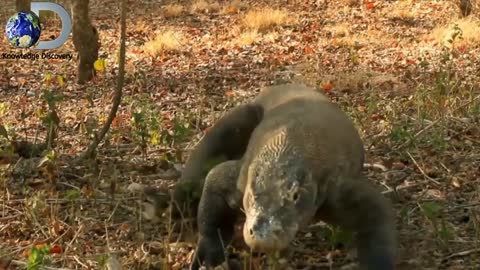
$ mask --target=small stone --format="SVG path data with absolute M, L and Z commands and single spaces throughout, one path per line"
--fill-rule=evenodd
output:
M 137 183 L 131 183 L 127 188 L 128 191 L 133 193 L 135 192 L 139 192 L 143 190 L 144 188 L 145 187 L 141 184 Z

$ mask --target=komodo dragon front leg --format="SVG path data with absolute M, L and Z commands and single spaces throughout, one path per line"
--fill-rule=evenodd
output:
M 220 164 L 215 167 L 208 173 L 203 189 L 203 193 L 199 204 L 197 222 L 198 220 L 199 238 L 197 248 L 195 252 L 191 266 L 191 270 L 198 270 L 204 261 L 208 267 L 214 267 L 219 265 L 226 261 L 225 250 L 232 238 L 234 233 L 235 222 L 240 214 L 240 206 L 242 199 L 242 193 L 237 188 L 236 182 L 238 177 L 241 166 L 241 160 L 232 160 Z
M 263 111 L 262 107 L 249 104 L 236 107 L 223 117 L 219 119 L 205 135 L 188 158 L 180 180 L 175 189 L 175 198 L 182 202 L 190 195 L 194 195 L 191 198 L 199 200 L 205 177 L 211 168 L 224 161 L 229 160 L 240 159 L 245 152 L 251 135 L 256 126 L 260 123 L 263 115 Z
M 372 186 L 364 176 L 357 176 L 359 177 L 343 179 L 340 183 L 332 185 L 328 188 L 327 198 L 324 203 L 317 212 L 317 216 L 322 220 L 333 225 L 337 225 L 342 229 L 351 231 L 356 233 L 357 254 L 361 270 L 391 270 L 395 269 L 396 246 L 395 223 L 394 214 L 391 203 L 379 192 Z
M 180 179 L 175 185 L 173 189 L 173 200 L 176 206 L 172 208 L 172 215 L 175 219 L 181 217 L 180 211 L 188 217 L 195 217 L 196 210 L 203 188 L 205 177 L 211 168 L 226 160 L 240 159 L 244 155 L 251 135 L 253 131 L 263 118 L 263 109 L 261 106 L 252 104 L 245 104 L 234 108 L 216 122 L 199 142 L 187 160 Z M 165 212 L 165 206 L 170 205 L 165 200 L 166 196 L 155 195 L 155 193 L 150 192 L 144 194 L 156 203 L 153 206 L 159 214 Z

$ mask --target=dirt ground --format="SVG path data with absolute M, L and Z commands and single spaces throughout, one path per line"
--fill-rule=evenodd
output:
M 119 34 L 119 0 L 91 0 L 91 17 L 99 32 L 102 45 L 100 55 L 108 64 L 91 83 L 82 86 L 75 84 L 76 60 L 0 60 L 0 123 L 19 140 L 43 140 L 47 129 L 41 118 L 46 110 L 49 90 L 63 97 L 56 104 L 60 125 L 54 152 L 39 165 L 41 158 L 4 158 L 8 142 L 2 138 L 0 235 L 0 269 L 9 262 L 9 269 L 24 269 L 32 258 L 32 246 L 43 242 L 56 247 L 43 265 L 55 269 L 103 269 L 109 257 L 118 260 L 125 269 L 186 269 L 193 253 L 195 234 L 180 238 L 168 228 L 168 217 L 155 224 L 144 219 L 136 202 L 139 198 L 128 189 L 134 183 L 163 188 L 174 183 L 189 151 L 211 124 L 230 108 L 251 99 L 263 86 L 290 81 L 302 82 L 317 87 L 349 113 L 361 133 L 367 150 L 366 173 L 394 203 L 397 216 L 399 247 L 398 269 L 480 269 L 480 10 L 477 3 L 470 17 L 462 18 L 455 1 L 362 1 L 348 0 L 224 1 L 128 1 L 126 82 L 122 104 L 106 140 L 101 146 L 95 160 L 73 165 L 73 157 L 86 148 L 95 129 L 106 120 L 118 70 Z M 353 257 L 343 234 L 316 226 L 299 234 L 287 263 L 291 269 L 351 269 Z M 52 17 L 43 25 L 47 36 L 58 31 L 59 21 Z M 13 6 L 7 5 L 0 7 L 0 21 L 5 22 L 13 13 Z M 246 269 L 266 269 L 261 258 L 254 258 Z M 75 54 L 71 39 L 55 52 Z M 4 36 L 0 44 L 0 53 L 14 51 Z M 267 6 L 273 8 L 264 13 L 248 13 Z

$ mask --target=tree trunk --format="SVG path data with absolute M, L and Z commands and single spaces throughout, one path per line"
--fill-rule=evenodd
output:
M 77 83 L 83 84 L 92 79 L 95 74 L 94 63 L 98 58 L 98 51 L 100 47 L 98 33 L 95 27 L 91 24 L 88 11 L 89 11 L 89 0 L 72 0 L 72 29 L 73 41 L 75 48 L 78 53 L 78 58 Z
M 31 11 L 30 6 L 31 0 L 16 0 L 16 10 L 17 12 L 24 11 Z
M 473 7 L 472 2 L 471 0 L 461 0 L 459 4 L 460 10 L 463 17 L 469 16 L 471 12 Z
M 119 106 L 121 102 L 123 85 L 124 85 L 125 69 L 126 38 L 126 28 L 127 0 L 122 0 L 121 7 L 120 28 L 121 26 L 120 41 L 119 63 L 118 72 L 117 83 L 113 98 L 112 107 L 105 123 L 100 132 L 95 135 L 93 141 L 84 153 L 76 160 L 81 160 L 85 158 L 90 158 L 95 155 L 96 149 L 99 144 L 104 138 L 110 127 L 116 115 Z

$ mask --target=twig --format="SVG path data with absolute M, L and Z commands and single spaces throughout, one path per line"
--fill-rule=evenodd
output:
M 426 179 L 427 179 L 438 185 L 442 185 L 439 182 L 432 178 L 427 175 L 424 171 L 419 165 L 410 153 L 408 150 L 407 153 L 410 158 L 415 165 Z
M 38 220 L 36 214 L 32 211 L 31 211 L 29 216 L 32 218 L 34 223 L 36 224 L 40 231 L 45 237 L 47 240 L 49 237 L 49 235 L 47 234 Z
M 448 260 L 452 258 L 457 257 L 467 256 L 474 253 L 480 252 L 480 248 L 474 248 L 476 249 L 472 249 L 455 253 L 452 254 L 444 258 L 444 260 Z
M 81 265 L 86 269 L 90 268 L 86 265 L 87 264 L 82 263 L 78 257 L 77 256 L 73 256 L 73 259 L 78 263 Z
M 383 171 L 384 172 L 388 171 L 388 170 L 384 165 L 375 163 L 364 163 L 364 168 L 368 168 L 379 169 Z
M 457 209 L 462 208 L 469 208 L 473 207 L 480 206 L 480 202 L 476 202 L 476 203 L 465 204 L 459 205 L 454 206 L 450 208 L 447 212 Z
M 0 222 L 2 222 L 17 218 L 18 217 L 24 215 L 23 212 L 22 214 L 18 214 L 11 216 L 2 217 L 0 218 Z
M 82 190 L 78 187 L 68 183 L 59 181 L 58 183 L 66 186 L 77 190 L 79 191 Z
M 71 241 L 68 243 L 63 253 L 63 254 L 67 254 L 67 250 L 68 250 L 71 245 L 72 247 L 73 242 L 75 241 L 82 231 L 84 226 L 85 225 L 81 224 L 75 234 Z
M 414 183 L 416 184 L 406 185 L 398 187 L 391 189 L 393 188 L 389 188 L 389 190 L 383 191 L 382 194 L 387 195 L 385 194 L 389 194 L 393 192 L 397 192 L 401 190 L 407 189 L 419 186 L 423 183 Z

